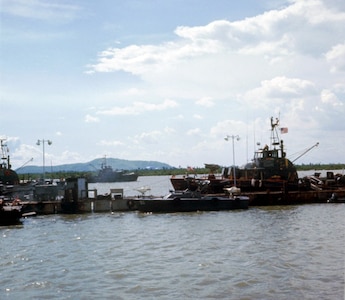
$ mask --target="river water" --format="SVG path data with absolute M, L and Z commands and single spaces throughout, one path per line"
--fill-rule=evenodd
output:
M 0 299 L 344 299 L 345 215 L 345 204 L 316 204 L 312 205 L 265 207 L 253 207 L 244 211 L 203 212 L 167 214 L 146 214 L 134 212 L 95 213 L 79 215 L 48 215 L 25 219 L 21 226 L 0 227 Z M 126 194 L 134 193 L 134 189 L 143 186 L 151 186 L 153 194 L 166 193 L 171 186 L 167 177 L 139 177 L 138 182 L 131 183 L 113 184 L 109 187 L 124 187 Z M 97 187 L 108 192 L 109 184 L 102 184 Z

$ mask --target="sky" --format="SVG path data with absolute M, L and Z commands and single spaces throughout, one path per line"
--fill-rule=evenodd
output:
M 318 142 L 321 143 L 294 162 L 298 164 L 345 163 L 345 2 L 341 0 L 247 0 L 239 1 L 217 0 L 98 0 L 0 0 L 0 137 L 6 140 L 14 170 L 25 165 L 42 166 L 44 145 L 45 165 L 55 165 L 84 162 L 105 156 L 119 159 L 160 161 L 175 167 L 203 167 L 205 162 L 223 166 L 242 165 L 252 160 L 254 151 L 266 144 L 270 144 L 270 118 L 279 118 L 281 127 L 288 128 L 288 133 L 282 135 L 289 160 L 293 160 Z M 226 135 L 239 136 L 238 140 L 225 140 Z

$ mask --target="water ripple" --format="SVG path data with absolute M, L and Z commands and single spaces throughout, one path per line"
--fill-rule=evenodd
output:
M 26 219 L 20 228 L 5 227 L 0 229 L 0 274 L 1 278 L 0 299 L 88 299 L 92 298 L 111 299 L 194 299 L 341 299 L 344 295 L 344 221 L 345 205 L 314 205 L 283 207 L 252 208 L 247 211 L 167 214 L 117 213 L 76 215 L 72 216 L 55 215 Z

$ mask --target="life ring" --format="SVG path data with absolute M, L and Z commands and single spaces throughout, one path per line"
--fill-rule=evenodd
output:
M 129 209 L 133 209 L 134 207 L 134 201 L 132 200 L 128 200 L 127 203 L 127 205 Z

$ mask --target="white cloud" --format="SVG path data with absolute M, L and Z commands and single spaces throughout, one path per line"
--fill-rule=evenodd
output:
M 1 0 L 1 10 L 9 14 L 25 18 L 39 19 L 48 21 L 57 20 L 64 20 L 68 21 L 74 19 L 79 12 L 81 8 L 76 5 L 64 4 L 59 1 L 45 0 Z
M 242 121 L 237 121 L 233 119 L 229 119 L 221 121 L 220 121 L 215 124 L 210 130 L 210 136 L 214 137 L 217 139 L 222 140 L 224 139 L 226 135 L 242 135 L 243 137 L 243 134 L 247 128 L 247 124 Z
M 196 101 L 196 104 L 202 106 L 206 107 L 210 107 L 214 106 L 214 103 L 212 98 L 210 97 L 204 97 Z
M 12 143 L 10 150 L 15 155 L 11 154 L 11 159 L 12 161 L 16 160 L 21 162 L 21 164 L 16 166 L 17 169 L 23 165 L 29 165 L 33 163 L 31 162 L 35 162 L 35 164 L 41 164 L 42 160 L 42 153 L 40 148 L 33 144 L 34 145 L 28 145 L 21 143 L 22 144 L 13 145 Z
M 328 105 L 326 106 L 331 106 L 335 108 L 339 107 L 344 105 L 332 91 L 328 90 L 322 90 L 321 95 L 321 101 L 322 103 Z
M 204 26 L 180 26 L 175 29 L 176 39 L 157 45 L 134 45 L 122 48 L 112 48 L 100 54 L 98 62 L 90 68 L 96 72 L 104 71 L 109 72 L 123 70 L 137 75 L 158 93 L 176 99 L 197 99 L 196 105 L 217 110 L 215 104 L 234 103 L 236 114 L 229 113 L 228 118 L 240 118 L 244 112 L 252 117 L 283 113 L 286 119 L 297 125 L 296 118 L 308 118 L 308 124 L 318 124 L 319 112 L 325 108 L 325 103 L 320 102 L 320 94 L 323 89 L 331 90 L 329 79 L 325 75 L 330 64 L 333 71 L 344 69 L 343 44 L 338 43 L 344 39 L 345 16 L 344 12 L 337 10 L 318 0 L 307 1 L 295 1 L 284 8 L 277 10 L 272 10 L 257 16 L 233 22 L 226 20 L 217 20 Z M 124 107 L 116 107 L 112 110 L 101 112 L 107 114 L 138 114 L 146 110 L 138 104 Z M 332 85 L 341 84 L 335 80 Z M 308 117 L 304 116 L 308 110 Z M 194 115 L 201 115 L 197 111 Z
M 169 127 L 165 127 L 164 130 L 165 133 L 171 135 L 171 134 L 175 134 L 176 132 L 177 131 L 173 128 Z
M 193 42 L 179 41 L 181 42 L 170 42 L 159 45 L 131 45 L 124 48 L 110 48 L 100 53 L 98 63 L 94 65 L 89 65 L 90 69 L 89 73 L 93 71 L 98 72 L 124 71 L 138 75 L 148 72 L 158 72 L 164 70 L 168 67 L 172 67 L 177 62 L 184 59 L 197 56 L 206 53 L 212 53 L 216 52 L 215 47 L 218 47 L 211 41 L 199 42 L 194 44 Z
M 141 144 L 141 143 L 150 144 L 155 144 L 159 143 L 160 139 L 163 135 L 161 131 L 155 130 L 154 131 L 148 132 L 144 132 L 139 135 L 135 136 L 135 139 L 136 143 Z
M 119 107 L 114 107 L 110 109 L 97 111 L 97 114 L 104 115 L 136 115 L 140 114 L 144 112 L 153 111 L 162 111 L 168 109 L 173 108 L 177 106 L 177 102 L 167 99 L 160 103 L 157 104 L 153 103 L 141 102 L 137 101 L 132 104 L 131 106 Z
M 194 118 L 200 120 L 204 118 L 202 116 L 198 114 L 194 114 L 193 117 Z
M 264 107 L 268 109 L 272 107 L 272 103 L 275 103 L 275 105 L 288 105 L 292 103 L 288 100 L 299 99 L 303 99 L 307 94 L 309 98 L 311 94 L 312 95 L 316 95 L 317 91 L 313 83 L 309 81 L 296 78 L 288 78 L 284 76 L 279 76 L 281 77 L 276 77 L 270 80 L 265 80 L 261 82 L 261 86 L 245 93 L 243 99 L 247 104 L 253 107 Z M 295 107 L 296 105 L 296 101 L 293 105 Z
M 124 144 L 123 142 L 115 140 L 101 140 L 98 144 L 102 146 L 123 146 Z
M 331 72 L 344 72 L 345 70 L 345 43 L 341 44 L 339 44 L 333 47 L 332 48 L 331 50 L 326 53 L 326 57 L 327 61 L 331 64 Z
M 297 78 L 289 78 L 283 76 L 279 77 L 276 77 L 270 80 L 266 80 L 262 82 L 262 87 L 268 97 L 277 98 L 289 98 L 313 92 L 314 88 L 314 84 L 308 80 L 304 80 Z
M 187 131 L 186 135 L 194 136 L 195 135 L 199 135 L 201 132 L 200 128 L 193 128 L 195 129 L 191 129 Z
M 88 114 L 84 117 L 86 118 L 84 119 L 86 123 L 95 123 L 99 122 L 99 118 L 97 117 L 92 116 Z
M 98 63 L 88 67 L 95 72 L 108 72 L 121 70 L 139 75 L 158 72 L 169 69 L 189 59 L 207 55 L 213 56 L 228 53 L 240 53 L 244 55 L 264 55 L 271 60 L 283 56 L 289 56 L 295 53 L 300 53 L 319 56 L 330 48 L 338 40 L 343 37 L 343 26 L 345 19 L 345 13 L 330 9 L 320 0 L 308 0 L 306 1 L 297 1 L 289 6 L 280 10 L 273 10 L 257 16 L 238 21 L 232 22 L 225 20 L 217 20 L 206 25 L 193 27 L 179 26 L 175 31 L 177 39 L 173 41 L 163 43 L 157 46 L 153 45 L 132 45 L 122 48 L 110 48 L 100 53 Z
M 75 151 L 66 150 L 64 151 L 58 155 L 50 155 L 50 161 L 51 161 L 53 165 L 57 165 L 66 163 L 77 162 L 87 162 L 88 160 L 82 153 Z M 89 160 L 93 159 L 94 158 L 90 158 Z
M 143 89 L 141 89 L 134 87 L 132 88 L 131 88 L 127 90 L 121 92 L 120 95 L 123 96 L 141 96 L 145 95 L 146 91 Z

